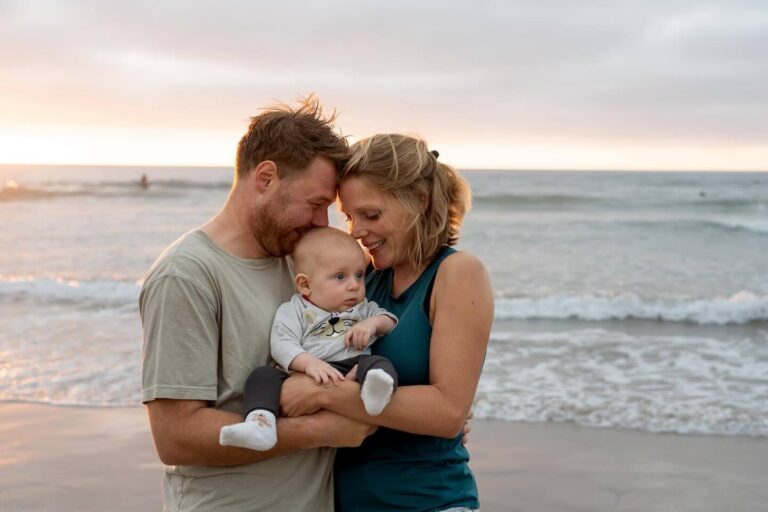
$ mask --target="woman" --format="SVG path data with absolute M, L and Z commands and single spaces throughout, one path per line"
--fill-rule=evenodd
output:
M 471 510 L 479 507 L 475 480 L 467 465 L 468 454 L 461 442 L 461 430 L 472 405 L 485 354 L 493 316 L 493 298 L 488 274 L 480 261 L 470 254 L 453 249 L 464 213 L 469 205 L 469 188 L 451 167 L 438 161 L 436 152 L 430 152 L 424 141 L 412 137 L 385 134 L 372 136 L 353 145 L 351 158 L 342 171 L 339 192 L 342 210 L 347 216 L 351 234 L 369 250 L 374 268 L 366 277 L 367 297 L 399 317 L 397 329 L 371 346 L 374 353 L 390 358 L 400 377 L 400 385 L 386 409 L 376 417 L 366 415 L 356 382 L 326 388 L 318 402 L 325 408 L 351 418 L 381 426 L 360 448 L 338 451 L 335 474 L 336 511 L 429 510 Z

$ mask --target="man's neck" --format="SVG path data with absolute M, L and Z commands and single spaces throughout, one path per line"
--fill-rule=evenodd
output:
M 249 226 L 247 213 L 244 207 L 234 197 L 230 196 L 222 209 L 212 218 L 200 228 L 217 246 L 236 257 L 251 259 L 263 258 L 269 256 L 263 249 L 254 236 Z

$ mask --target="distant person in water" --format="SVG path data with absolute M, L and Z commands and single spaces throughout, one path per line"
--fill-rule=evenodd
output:
M 142 176 L 140 180 L 140 185 L 142 189 L 148 189 L 149 187 L 149 182 L 148 178 L 146 174 L 142 174 Z
M 282 304 L 275 315 L 270 340 L 272 357 L 282 368 L 307 374 L 318 383 L 337 385 L 356 367 L 356 379 L 361 385 L 360 395 L 367 413 L 373 416 L 380 414 L 389 402 L 397 385 L 397 374 L 387 358 L 370 354 L 370 345 L 378 337 L 388 334 L 397 324 L 397 317 L 365 298 L 365 283 L 366 257 L 361 247 L 350 234 L 331 227 L 320 227 L 310 231 L 299 240 L 293 253 L 296 293 L 291 300 Z M 260 366 L 251 373 L 244 386 L 243 423 L 222 427 L 219 442 L 226 446 L 237 446 L 261 451 L 271 449 L 277 441 L 276 419 L 280 414 L 280 390 L 289 373 L 272 366 Z

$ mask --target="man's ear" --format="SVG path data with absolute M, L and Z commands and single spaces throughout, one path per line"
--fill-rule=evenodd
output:
M 270 160 L 266 160 L 259 163 L 251 172 L 251 176 L 256 187 L 259 192 L 266 192 L 271 187 L 275 186 L 279 181 L 279 177 L 277 171 L 277 164 Z
M 311 293 L 310 285 L 308 275 L 301 273 L 296 274 L 294 279 L 296 288 L 299 293 L 304 296 L 309 297 Z

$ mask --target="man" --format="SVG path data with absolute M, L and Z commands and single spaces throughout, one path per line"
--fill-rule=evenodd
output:
M 165 464 L 164 499 L 166 510 L 242 510 L 332 511 L 332 447 L 357 446 L 374 428 L 325 411 L 310 416 L 278 419 L 278 444 L 266 453 L 219 445 L 220 427 L 242 421 L 242 387 L 251 369 L 269 363 L 269 336 L 273 316 L 279 305 L 293 294 L 292 274 L 285 257 L 306 230 L 328 224 L 327 209 L 336 196 L 336 170 L 347 155 L 346 141 L 333 133 L 333 117 L 324 118 L 319 102 L 311 97 L 295 110 L 285 106 L 268 109 L 254 118 L 238 146 L 235 181 L 223 209 L 206 224 L 186 234 L 166 249 L 148 272 L 139 298 L 144 337 L 142 400 L 146 405 L 158 455 Z

